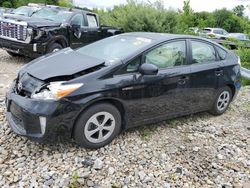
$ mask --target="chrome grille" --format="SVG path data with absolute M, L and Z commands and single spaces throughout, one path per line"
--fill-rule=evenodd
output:
M 21 41 L 25 41 L 27 37 L 27 25 L 23 24 L 24 25 L 13 23 L 2 21 L 0 21 L 0 37 L 2 37 L 16 40 Z

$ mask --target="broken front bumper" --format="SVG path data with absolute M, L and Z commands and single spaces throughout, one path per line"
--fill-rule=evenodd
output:
M 4 49 L 5 50 L 18 54 L 30 57 L 37 57 L 42 55 L 46 53 L 46 45 L 44 44 L 36 44 L 38 43 L 31 44 L 15 41 L 8 40 L 6 39 L 0 38 L 0 47 Z
M 16 133 L 20 135 L 29 137 L 41 141 L 49 141 L 54 140 L 59 136 L 61 136 L 70 138 L 74 123 L 78 113 L 79 113 L 79 109 L 78 105 L 72 103 L 67 101 L 46 101 L 36 100 L 20 96 L 12 91 L 7 93 L 6 97 L 7 115 L 6 113 L 7 120 L 12 130 Z

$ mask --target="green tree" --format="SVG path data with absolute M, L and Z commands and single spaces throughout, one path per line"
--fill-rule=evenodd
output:
M 154 7 L 147 4 L 137 3 L 134 1 L 130 1 L 125 5 L 115 6 L 112 10 L 106 11 L 100 10 L 102 11 L 97 11 L 100 16 L 102 24 L 107 25 L 122 27 L 126 32 L 137 31 L 160 32 L 168 32 L 172 33 L 176 31 L 175 29 L 177 24 L 177 15 L 175 11 L 171 10 L 158 10 Z
M 188 32 L 190 27 L 196 27 L 195 22 L 195 17 L 193 12 L 194 12 L 191 7 L 190 4 L 190 0 L 185 0 L 184 3 L 182 11 L 180 11 L 180 13 L 178 17 L 177 33 L 183 33 Z
M 244 5 L 239 5 L 233 8 L 233 12 L 238 16 L 243 17 L 244 15 L 245 8 Z
M 185 0 L 184 3 L 183 7 L 183 11 L 185 15 L 192 15 L 193 13 L 193 11 L 190 5 L 190 0 Z

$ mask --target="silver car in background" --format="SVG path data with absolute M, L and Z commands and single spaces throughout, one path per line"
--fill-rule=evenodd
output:
M 229 36 L 230 38 L 234 38 L 240 40 L 244 42 L 248 42 L 249 40 L 248 36 L 246 34 L 242 33 L 230 33 Z
M 199 34 L 201 37 L 210 38 L 221 39 L 225 39 L 229 37 L 229 33 L 225 30 L 221 28 L 204 28 L 204 30 L 203 28 Z

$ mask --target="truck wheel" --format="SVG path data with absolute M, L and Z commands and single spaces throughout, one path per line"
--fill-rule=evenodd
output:
M 5 51 L 11 56 L 14 57 L 19 57 L 23 55 L 19 54 L 9 51 Z
M 61 45 L 57 43 L 54 43 L 50 46 L 49 47 L 47 51 L 47 53 L 53 53 L 58 51 L 64 48 L 61 46 Z
M 108 144 L 120 133 L 121 129 L 121 117 L 120 113 L 116 107 L 110 104 L 106 103 L 101 103 L 96 105 L 92 106 L 82 113 L 76 123 L 74 130 L 74 136 L 75 140 L 80 146 L 91 149 L 94 149 L 102 147 Z

